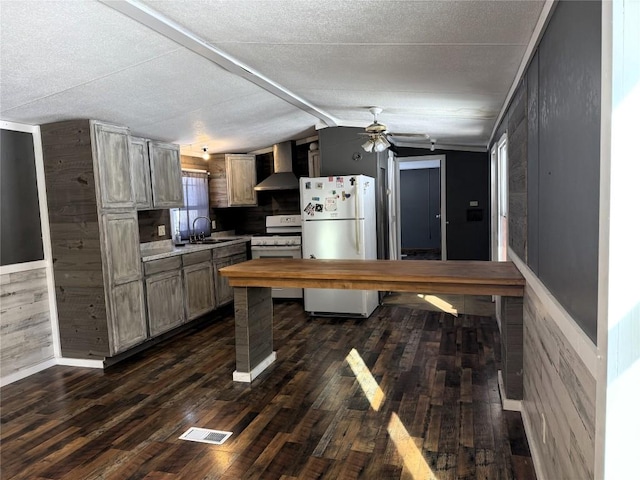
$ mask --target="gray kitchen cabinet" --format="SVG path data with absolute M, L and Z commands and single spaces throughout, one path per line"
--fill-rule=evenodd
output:
M 216 154 L 211 156 L 209 167 L 210 175 L 209 189 L 211 207 L 253 206 L 257 205 L 257 194 L 254 188 L 257 182 L 256 165 L 255 155 L 245 154 Z
M 192 320 L 215 309 L 216 305 L 216 301 L 214 291 L 214 271 L 211 259 L 210 261 L 187 266 L 183 267 L 186 310 L 187 321 Z
M 145 282 L 146 290 L 147 309 L 149 332 L 151 337 L 156 336 L 165 332 L 184 323 L 185 317 L 185 307 L 184 302 L 182 274 L 180 270 L 175 270 L 157 274 L 146 278 Z
M 42 125 L 41 130 L 53 263 L 61 352 L 64 357 L 104 360 L 144 341 L 147 335 L 137 217 L 132 198 L 128 129 L 89 120 L 74 120 Z
M 147 140 L 142 138 L 132 136 L 130 139 L 131 148 L 130 149 L 131 177 L 135 207 L 139 210 L 152 209 L 152 199 L 149 154 L 148 151 Z
M 101 215 L 102 223 L 102 247 L 106 264 L 107 282 L 106 295 L 110 310 L 111 349 L 110 354 L 114 355 L 142 342 L 147 338 L 147 332 L 141 268 L 137 214 L 133 212 L 105 213 Z
M 179 208 L 184 206 L 183 197 L 182 177 L 179 150 L 179 146 L 175 144 L 164 143 L 156 141 L 150 140 L 148 144 L 152 197 L 153 208 Z
M 320 177 L 320 150 L 310 150 L 308 153 L 308 176 L 312 178 L 316 177 Z
M 192 320 L 215 309 L 216 305 L 215 299 L 213 270 L 212 259 L 212 251 L 208 249 L 182 255 L 183 272 L 184 280 L 184 291 L 187 320 Z
M 91 145 L 94 161 L 94 168 L 98 171 L 96 189 L 98 193 L 100 208 L 132 208 L 134 204 L 133 193 L 131 183 L 131 174 L 129 154 L 129 128 L 91 121 Z
M 246 249 L 246 244 L 236 244 L 230 246 L 218 248 L 213 251 L 214 259 L 213 258 L 216 301 L 218 307 L 227 304 L 233 300 L 234 296 L 234 289 L 229 285 L 229 281 L 227 277 L 223 277 L 219 272 L 221 268 L 243 262 L 247 260 Z
M 111 285 L 118 285 L 142 278 L 139 241 L 139 232 L 136 211 L 120 213 L 106 213 L 102 215 L 102 224 L 103 238 L 108 277 Z
M 111 317 L 112 345 L 112 354 L 117 354 L 143 342 L 147 339 L 147 325 L 145 317 L 145 304 L 143 286 L 142 280 L 137 280 L 125 284 L 117 285 L 112 287 L 110 293 L 110 304 L 112 313 Z

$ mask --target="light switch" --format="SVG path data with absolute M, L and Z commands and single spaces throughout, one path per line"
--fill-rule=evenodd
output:
M 478 201 L 470 201 L 469 204 L 470 207 L 477 207 L 478 205 Z
M 211 229 L 214 230 L 216 229 L 216 222 L 215 220 L 211 220 Z
M 158 236 L 164 236 L 166 233 L 165 225 L 159 225 L 158 228 Z

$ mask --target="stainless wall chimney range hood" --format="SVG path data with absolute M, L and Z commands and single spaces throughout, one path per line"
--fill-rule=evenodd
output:
M 253 188 L 257 191 L 294 190 L 299 189 L 299 181 L 292 170 L 292 166 L 295 149 L 295 142 L 285 142 L 274 145 L 273 149 L 274 161 L 274 173 Z

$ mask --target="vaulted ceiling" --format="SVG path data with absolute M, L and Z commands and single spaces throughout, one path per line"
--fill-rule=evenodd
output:
M 93 118 L 128 126 L 133 134 L 181 144 L 185 153 L 198 153 L 205 144 L 211 152 L 243 152 L 259 149 L 284 140 L 308 137 L 324 126 L 366 126 L 373 120 L 367 108 L 377 106 L 384 108 L 379 118 L 391 131 L 426 134 L 445 145 L 485 147 L 524 60 L 532 38 L 549 12 L 549 1 L 276 0 L 133 0 L 1 1 L 0 8 L 0 120 L 37 124 L 73 118 Z

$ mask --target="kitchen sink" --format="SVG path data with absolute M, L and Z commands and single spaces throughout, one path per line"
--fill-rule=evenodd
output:
M 223 239 L 216 239 L 209 238 L 202 240 L 197 240 L 189 243 L 196 244 L 215 244 L 228 242 L 231 240 Z

